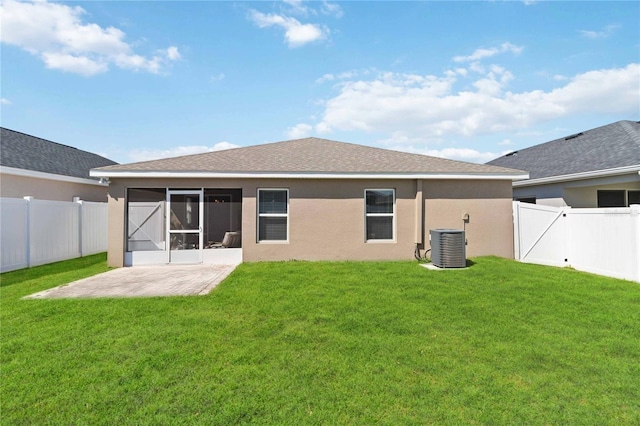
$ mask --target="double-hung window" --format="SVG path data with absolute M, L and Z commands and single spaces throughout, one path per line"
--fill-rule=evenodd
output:
M 395 189 L 369 189 L 365 191 L 365 225 L 366 241 L 382 240 L 383 241 L 393 241 L 395 237 L 394 235 L 395 211 Z
M 258 242 L 269 241 L 275 241 L 284 242 L 288 241 L 288 208 L 289 194 L 287 189 L 258 189 Z

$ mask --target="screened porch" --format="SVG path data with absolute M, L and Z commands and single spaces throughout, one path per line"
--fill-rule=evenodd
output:
M 177 263 L 240 263 L 242 259 L 242 189 L 199 188 L 195 189 L 151 188 L 128 188 L 126 200 L 126 242 L 125 265 Z

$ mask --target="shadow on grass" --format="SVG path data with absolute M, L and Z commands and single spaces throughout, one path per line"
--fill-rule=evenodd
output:
M 71 272 L 80 269 L 88 268 L 105 262 L 106 258 L 106 253 L 98 253 L 100 254 L 91 255 L 79 258 L 52 263 L 8 272 L 0 274 L 0 287 L 6 287 L 26 281 L 38 279 L 43 277 L 67 272 Z

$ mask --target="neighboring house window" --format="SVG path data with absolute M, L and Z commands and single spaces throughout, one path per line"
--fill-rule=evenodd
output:
M 516 196 L 515 201 L 517 201 L 525 203 L 536 204 L 536 197 L 517 197 Z
M 625 198 L 626 192 L 625 190 L 597 190 L 597 207 L 626 207 L 626 202 Z
M 383 240 L 390 241 L 394 240 L 395 204 L 395 189 L 371 189 L 365 191 L 365 215 L 366 241 L 377 240 Z
M 258 189 L 258 241 L 288 241 L 288 208 L 289 194 L 287 189 Z
M 636 190 L 631 190 L 629 191 L 628 192 L 628 206 L 632 206 L 630 205 L 636 204 L 640 205 L 640 191 Z

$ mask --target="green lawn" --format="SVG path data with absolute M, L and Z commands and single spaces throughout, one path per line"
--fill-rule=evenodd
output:
M 1 275 L 0 311 L 1 331 L 1 424 L 312 424 L 640 424 L 640 284 L 566 270 L 529 265 L 492 257 L 477 258 L 467 270 L 429 271 L 412 262 L 349 263 L 295 262 L 243 264 L 209 296 L 135 299 L 56 300 L 20 300 L 22 296 L 108 269 L 101 255 Z

